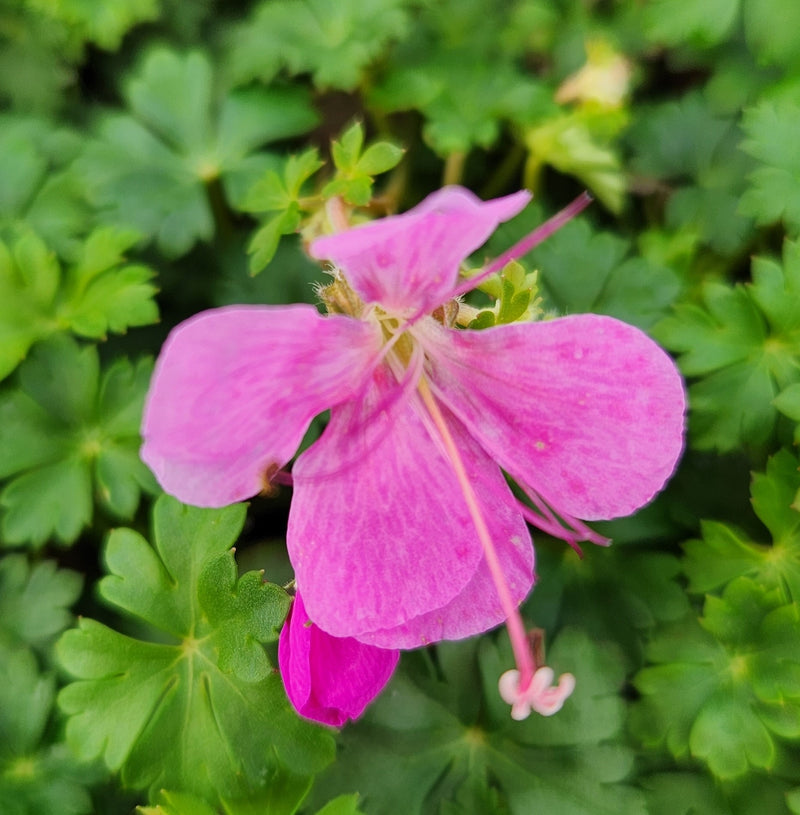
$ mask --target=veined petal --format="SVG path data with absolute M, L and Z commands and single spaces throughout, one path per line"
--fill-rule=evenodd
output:
M 297 593 L 280 636 L 278 652 L 280 670 L 289 699 L 300 714 L 312 720 L 337 727 L 341 726 L 349 719 L 357 718 L 388 682 L 398 662 L 400 652 L 365 645 L 351 638 L 338 638 L 330 636 L 317 627 L 308 617 L 301 596 Z
M 482 245 L 498 226 L 521 211 L 530 199 L 530 194 L 523 191 L 505 197 L 484 202 L 467 189 L 453 186 L 444 188 L 429 196 L 415 208 L 403 214 L 386 218 L 313 241 L 309 251 L 314 258 L 330 260 L 342 270 L 347 280 L 364 301 L 380 303 L 387 310 L 429 310 L 447 300 L 457 281 L 460 264 L 469 254 Z
M 458 600 L 457 612 L 466 612 L 471 601 L 469 593 L 477 574 L 485 578 L 482 548 L 452 467 L 433 435 L 424 410 L 409 391 L 390 401 L 395 384 L 389 373 L 379 368 L 369 400 L 358 407 L 348 404 L 333 410 L 330 425 L 321 439 L 299 457 L 293 469 L 294 492 L 287 534 L 289 553 L 309 614 L 319 627 L 335 636 L 350 636 L 385 647 L 416 647 L 435 640 L 475 634 L 504 620 L 497 598 L 482 599 L 471 618 L 447 611 Z M 531 587 L 533 554 L 529 534 L 499 469 L 447 412 L 453 434 L 474 490 L 485 509 L 490 533 L 505 554 L 514 552 L 508 565 L 517 597 L 520 601 Z
M 670 357 L 640 330 L 612 318 L 586 314 L 533 323 L 507 325 L 480 331 L 447 331 L 427 320 L 425 341 L 432 387 L 486 450 L 508 473 L 533 489 L 555 509 L 586 520 L 608 519 L 629 514 L 649 501 L 660 490 L 673 471 L 683 446 L 685 396 L 682 380 Z
M 285 465 L 295 452 L 313 416 L 355 395 L 368 376 L 380 342 L 372 326 L 343 316 L 322 317 L 312 306 L 299 305 L 282 307 L 239 306 L 206 311 L 179 325 L 168 337 L 156 366 L 144 411 L 142 456 L 165 490 L 182 501 L 200 506 L 223 506 L 259 493 L 265 487 L 265 475 Z
M 506 617 L 486 561 L 482 558 L 470 582 L 456 597 L 444 606 L 430 611 L 394 628 L 369 632 L 358 636 L 362 642 L 384 648 L 408 649 L 446 639 L 461 639 L 481 633 L 503 623 Z M 493 540 L 513 599 L 518 604 L 524 600 L 533 586 L 534 551 L 530 536 L 520 532 Z M 487 511 L 497 511 L 493 504 Z

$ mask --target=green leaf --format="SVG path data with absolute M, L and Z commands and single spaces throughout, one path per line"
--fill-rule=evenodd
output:
M 796 235 L 800 228 L 800 159 L 793 147 L 793 141 L 800 125 L 800 105 L 789 100 L 774 102 L 766 100 L 745 113 L 742 127 L 747 137 L 741 148 L 757 159 L 759 164 L 750 177 L 751 185 L 742 198 L 740 211 L 752 216 L 761 224 L 784 220 L 789 230 Z
M 509 55 L 495 44 L 490 53 L 480 54 L 469 43 L 460 47 L 443 48 L 440 40 L 430 34 L 428 39 L 418 35 L 396 52 L 396 62 L 386 74 L 385 80 L 371 90 L 368 98 L 369 104 L 384 112 L 419 110 L 427 117 L 423 135 L 432 148 L 442 157 L 457 153 L 465 153 L 475 146 L 490 148 L 497 142 L 503 121 L 527 122 L 539 112 L 552 110 L 555 106 L 551 93 L 545 86 L 520 71 Z M 462 13 L 460 4 L 452 13 Z
M 44 561 L 31 565 L 22 554 L 7 555 L 0 560 L 0 641 L 16 645 L 23 644 L 41 649 L 47 648 L 55 637 L 71 623 L 72 617 L 69 608 L 79 597 L 83 581 L 78 573 L 65 569 L 58 569 L 54 561 Z
M 799 59 L 796 33 L 800 28 L 800 8 L 797 4 L 780 0 L 744 0 L 743 5 L 745 35 L 750 48 L 762 63 L 774 64 L 797 68 Z
M 626 137 L 636 151 L 631 166 L 639 178 L 638 185 L 644 187 L 651 185 L 669 189 L 666 213 L 666 227 L 691 234 L 720 254 L 737 255 L 752 237 L 753 221 L 739 212 L 739 201 L 746 188 L 744 180 L 753 163 L 740 149 L 740 134 L 737 117 L 721 115 L 707 97 L 711 93 L 691 92 L 678 100 L 640 109 Z M 662 133 L 670 133 L 670 139 L 663 139 Z
M 307 180 L 324 165 L 315 147 L 302 153 L 289 156 L 280 174 L 274 170 L 270 170 L 252 186 L 242 206 L 245 211 L 255 212 L 283 211 L 290 208 L 292 204 L 298 205 L 302 189 Z
M 6 815 L 83 815 L 92 811 L 92 803 L 86 788 L 96 774 L 89 768 L 80 766 L 61 743 L 49 743 L 47 731 L 55 693 L 55 682 L 53 676 L 40 674 L 34 656 L 26 649 L 8 649 L 0 644 L 0 810 Z
M 95 0 L 89 4 L 82 0 L 61 0 L 57 5 L 47 6 L 54 16 L 78 34 L 81 38 L 94 43 L 107 50 L 117 50 L 124 35 L 136 24 L 157 19 L 159 15 L 159 0 Z
M 248 251 L 251 255 L 249 268 L 250 274 L 254 275 L 263 270 L 273 259 L 277 251 L 280 240 L 282 236 L 294 233 L 300 225 L 301 215 L 295 204 L 290 206 L 286 210 L 267 220 L 254 234 L 248 246 Z
M 123 332 L 129 327 L 145 325 L 158 321 L 158 310 L 153 298 L 157 289 L 149 282 L 154 274 L 149 268 L 136 264 L 126 265 L 122 253 L 134 243 L 135 235 L 111 229 L 96 229 L 77 252 L 77 262 L 63 272 L 55 256 L 34 232 L 24 232 L 9 249 L 0 241 L 0 378 L 7 376 L 21 361 L 35 342 L 56 332 L 70 330 L 79 335 L 94 338 L 103 338 L 107 331 Z
M 763 444 L 773 431 L 777 413 L 772 402 L 779 391 L 798 381 L 798 362 L 800 350 L 800 244 L 787 241 L 784 247 L 783 265 L 765 258 L 753 259 L 753 284 L 732 287 L 717 283 L 706 283 L 702 291 L 703 305 L 685 304 L 676 307 L 674 316 L 666 318 L 655 327 L 654 334 L 667 348 L 682 353 L 678 363 L 686 376 L 699 378 L 689 389 L 691 413 L 690 429 L 696 447 L 729 450 L 742 443 Z
M 653 41 L 670 45 L 681 45 L 688 43 L 699 49 L 707 48 L 720 42 L 728 35 L 738 16 L 740 0 L 714 0 L 700 5 L 690 0 L 653 0 L 644 10 L 644 24 L 648 38 Z
M 791 419 L 795 423 L 794 438 L 795 445 L 800 443 L 800 382 L 789 386 L 780 392 L 773 401 L 773 404 L 778 411 Z
M 16 228 L 22 222 L 42 237 L 46 243 L 63 256 L 68 256 L 78 247 L 77 236 L 87 228 L 90 215 L 84 191 L 75 173 L 69 169 L 69 163 L 77 155 L 81 143 L 78 135 L 44 118 L 3 115 L 0 119 L 0 234 L 12 239 Z
M 708 597 L 700 625 L 691 617 L 660 631 L 649 645 L 648 656 L 653 664 L 639 672 L 634 682 L 642 697 L 632 710 L 633 733 L 648 747 L 664 745 L 677 759 L 690 754 L 706 763 L 714 775 L 724 779 L 738 778 L 754 768 L 769 770 L 779 759 L 781 747 L 774 737 L 793 738 L 800 736 L 800 656 L 795 645 L 800 609 L 796 604 L 782 605 L 779 591 L 769 591 L 743 576 L 729 583 L 722 597 Z
M 687 772 L 666 772 L 648 776 L 639 781 L 645 790 L 649 815 L 731 815 L 731 810 L 712 780 L 708 776 Z
M 101 375 L 96 348 L 92 346 L 80 347 L 66 336 L 57 335 L 36 346 L 19 371 L 20 387 L 0 394 L 0 477 L 8 480 L 0 495 L 3 539 L 6 544 L 29 543 L 37 547 L 52 537 L 69 545 L 93 518 L 93 495 L 105 510 L 117 517 L 131 517 L 136 510 L 142 490 L 155 491 L 154 477 L 138 457 L 140 415 L 153 364 L 146 358 L 133 365 L 121 357 Z
M 123 332 L 129 327 L 147 325 L 158 321 L 158 310 L 153 298 L 157 290 L 150 282 L 155 273 L 144 265 L 124 264 L 124 252 L 138 240 L 136 233 L 118 231 L 112 228 L 99 228 L 89 236 L 76 263 L 69 271 L 64 301 L 59 311 L 60 318 L 68 323 L 75 333 L 89 338 L 103 338 L 107 331 Z
M 311 73 L 316 87 L 352 90 L 358 86 L 367 67 L 385 48 L 389 42 L 405 35 L 410 25 L 409 7 L 413 4 L 407 0 L 273 0 L 258 4 L 251 18 L 234 30 L 230 43 L 230 59 L 235 82 L 244 83 L 256 78 L 269 83 L 282 68 L 292 74 Z
M 179 792 L 173 792 L 165 790 L 160 790 L 154 806 L 143 806 L 137 807 L 137 814 L 142 815 L 218 815 L 217 810 L 205 801 L 195 796 Z
M 315 814 L 317 815 L 363 815 L 362 810 L 358 807 L 359 796 L 356 792 L 355 794 L 339 796 L 327 804 Z
M 156 798 L 153 806 L 141 806 L 137 808 L 138 815 L 220 815 L 220 811 L 227 815 L 294 815 L 307 795 L 313 780 L 312 778 L 295 775 L 282 769 L 274 769 L 265 782 L 266 788 L 249 797 L 222 801 L 221 809 L 211 806 L 208 801 L 187 793 L 160 790 Z M 342 796 L 341 800 L 345 802 L 340 811 L 332 806 L 331 813 L 341 812 L 341 815 L 361 815 L 359 810 L 345 807 L 351 796 Z
M 276 158 L 258 150 L 264 144 L 304 133 L 317 122 L 307 94 L 296 88 L 252 88 L 231 92 L 218 103 L 214 96 L 212 66 L 205 55 L 197 51 L 184 56 L 159 48 L 149 53 L 124 92 L 131 114 L 111 114 L 101 123 L 99 140 L 91 141 L 77 165 L 86 178 L 90 194 L 107 222 L 137 229 L 142 235 L 157 241 L 161 249 L 172 256 L 187 252 L 197 240 L 208 240 L 213 236 L 214 222 L 209 189 L 221 183 L 230 203 L 236 206 L 242 201 L 248 177 L 276 164 Z
M 59 705 L 68 716 L 67 739 L 82 758 L 102 757 L 110 769 L 120 771 L 123 783 L 134 788 L 177 789 L 212 800 L 234 800 L 259 790 L 279 763 L 297 774 L 312 775 L 332 759 L 333 742 L 325 732 L 296 718 L 286 698 L 279 675 L 272 669 L 263 644 L 275 641 L 290 601 L 283 590 L 262 580 L 260 573 L 250 572 L 237 579 L 232 547 L 244 521 L 245 507 L 241 504 L 218 510 L 185 507 L 166 495 L 154 505 L 154 546 L 132 530 L 120 529 L 111 533 L 104 554 L 110 574 L 100 582 L 100 594 L 109 605 L 136 620 L 143 639 L 134 639 L 87 618 L 60 639 L 57 650 L 64 668 L 77 679 L 60 692 Z
M 506 811 L 515 815 L 547 811 L 567 815 L 645 815 L 642 796 L 624 782 L 632 766 L 632 754 L 620 743 L 624 706 L 617 693 L 623 678 L 619 654 L 578 631 L 564 630 L 555 642 L 547 657 L 557 674 L 568 669 L 577 676 L 577 688 L 558 715 L 550 718 L 534 716 L 523 722 L 513 722 L 496 689 L 499 675 L 514 662 L 505 640 L 499 650 L 489 639 L 443 644 L 437 647 L 441 676 L 421 666 L 413 672 L 413 657 L 405 658 L 402 669 L 360 722 L 341 732 L 342 759 L 317 781 L 312 796 L 315 804 L 342 790 L 357 789 L 363 794 L 365 810 L 376 815 L 394 813 Z M 491 801 L 499 796 L 500 804 L 492 809 L 459 808 L 462 801 Z
M 358 206 L 366 206 L 372 197 L 373 176 L 395 167 L 402 158 L 403 149 L 389 142 L 379 142 L 371 144 L 366 150 L 362 152 L 364 136 L 363 126 L 357 121 L 342 134 L 338 141 L 334 140 L 332 144 L 332 156 L 336 170 L 334 177 L 322 190 L 323 197 L 341 196 L 346 202 Z
M 758 580 L 764 587 L 781 589 L 786 600 L 800 601 L 800 514 L 795 507 L 795 500 L 800 484 L 797 459 L 785 449 L 768 460 L 766 473 L 754 475 L 751 489 L 753 509 L 772 535 L 772 546 L 752 542 L 740 531 L 721 523 L 705 522 L 702 527 L 703 539 L 690 541 L 685 544 L 684 570 L 688 577 L 690 590 L 698 593 L 719 589 L 735 577 L 748 576 Z

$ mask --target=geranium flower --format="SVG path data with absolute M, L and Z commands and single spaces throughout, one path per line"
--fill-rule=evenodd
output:
M 517 609 L 533 584 L 534 553 L 526 520 L 571 542 L 602 539 L 576 519 L 606 519 L 629 514 L 650 500 L 670 476 L 682 448 L 684 403 L 683 384 L 671 359 L 639 329 L 605 316 L 583 315 L 476 330 L 455 329 L 456 297 L 533 246 L 584 205 L 582 201 L 557 216 L 466 283 L 458 283 L 462 261 L 530 200 L 525 191 L 485 203 L 463 188 L 452 187 L 436 192 L 411 211 L 315 240 L 310 254 L 334 264 L 333 283 L 321 291 L 327 316 L 308 305 L 221 308 L 197 315 L 173 330 L 158 360 L 145 409 L 142 454 L 166 491 L 187 503 L 219 507 L 260 493 L 291 460 L 313 417 L 330 408 L 330 422 L 321 437 L 295 460 L 287 545 L 308 616 L 322 632 L 390 650 L 474 635 L 507 620 L 517 662 L 518 712 L 532 699 L 531 683 L 536 670 Z M 520 503 L 509 489 L 503 470 L 526 492 L 536 509 Z

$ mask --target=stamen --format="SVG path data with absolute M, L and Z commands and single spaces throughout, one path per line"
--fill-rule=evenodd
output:
M 467 475 L 462 459 L 437 402 L 431 391 L 426 379 L 422 377 L 418 384 L 418 391 L 437 430 L 460 486 L 479 539 L 506 618 L 506 623 L 518 670 L 515 682 L 521 693 L 527 693 L 535 674 L 535 665 L 519 610 L 513 599 L 488 528 L 473 488 Z
M 588 192 L 584 192 L 579 197 L 532 232 L 503 253 L 492 262 L 478 275 L 470 278 L 456 288 L 450 297 L 455 298 L 472 290 L 493 274 L 504 268 L 510 261 L 519 259 L 541 243 L 587 207 L 594 200 Z
M 610 539 L 601 535 L 590 528 L 580 520 L 559 510 L 557 515 L 537 492 L 518 480 L 519 485 L 541 514 L 535 512 L 523 502 L 518 502 L 518 507 L 527 522 L 554 537 L 564 540 L 582 557 L 583 553 L 577 541 L 589 542 L 606 547 L 611 543 Z

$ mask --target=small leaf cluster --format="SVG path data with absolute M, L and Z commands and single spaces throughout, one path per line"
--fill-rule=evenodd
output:
M 402 158 L 403 150 L 391 142 L 374 142 L 364 149 L 364 130 L 362 124 L 357 121 L 346 129 L 339 140 L 334 140 L 331 147 L 331 157 L 335 169 L 332 177 L 317 194 L 303 195 L 304 186 L 314 174 L 324 166 L 316 149 L 289 156 L 281 172 L 270 170 L 252 186 L 242 206 L 245 211 L 270 213 L 264 224 L 255 232 L 249 246 L 251 275 L 260 272 L 274 257 L 281 237 L 299 231 L 305 221 L 313 221 L 313 217 L 331 199 L 339 199 L 352 207 L 363 207 L 370 203 L 375 176 L 394 168 Z
M 58 332 L 70 331 L 84 338 L 104 339 L 108 331 L 123 332 L 132 327 L 150 324 L 158 320 L 158 310 L 153 298 L 157 290 L 151 282 L 155 272 L 146 266 L 134 263 L 126 263 L 123 255 L 137 240 L 137 234 L 109 228 L 97 228 L 86 239 L 74 264 L 63 270 L 56 256 L 34 232 L 25 232 L 10 246 L 0 243 L 0 379 L 8 375 L 26 355 L 35 342 Z

